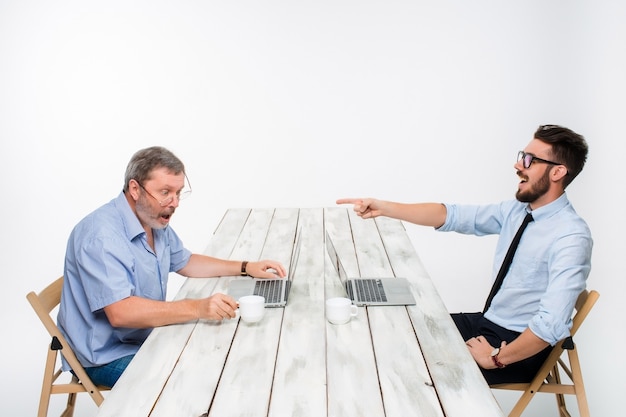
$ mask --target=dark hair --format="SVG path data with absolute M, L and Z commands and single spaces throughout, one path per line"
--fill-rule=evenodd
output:
M 564 178 L 563 186 L 565 189 L 582 170 L 586 161 L 588 152 L 588 146 L 583 136 L 567 128 L 556 125 L 541 125 L 534 134 L 535 139 L 552 145 L 552 159 L 566 166 L 568 171 L 567 175 Z
M 174 174 L 185 173 L 184 165 L 181 160 L 170 151 L 160 146 L 154 146 L 137 151 L 132 157 L 127 166 L 125 175 L 124 192 L 128 190 L 129 180 L 134 179 L 141 184 L 150 179 L 150 175 L 153 170 L 159 168 L 166 168 Z

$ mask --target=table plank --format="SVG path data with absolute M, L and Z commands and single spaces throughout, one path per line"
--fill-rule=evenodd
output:
M 326 324 L 326 340 L 328 384 L 328 416 L 342 416 L 377 417 L 385 415 L 385 411 L 376 370 L 376 361 L 369 326 L 367 309 L 359 307 L 359 315 L 346 324 L 340 325 Z M 339 256 L 344 264 L 348 276 L 355 276 L 355 268 L 358 273 L 358 265 L 352 241 L 352 233 L 346 209 L 325 209 L 325 222 Z M 326 273 L 327 286 L 333 288 L 339 281 L 338 274 L 328 261 Z
M 251 213 L 252 209 L 235 208 L 227 210 L 216 228 L 203 253 L 210 256 L 226 259 L 231 258 L 231 254 Z
M 392 265 L 397 276 L 406 276 L 412 283 L 418 305 L 407 307 L 432 379 L 446 416 L 454 417 L 479 416 L 504 416 L 501 409 L 465 345 L 431 280 L 426 273 L 412 244 L 401 223 L 390 219 L 377 218 L 376 222 L 380 231 Z
M 221 323 L 217 323 L 213 321 L 202 321 L 198 323 L 189 339 L 185 349 L 180 356 L 179 360 L 164 388 L 150 415 L 154 417 L 169 416 L 199 416 L 208 410 L 213 395 L 219 382 L 220 372 L 233 340 L 237 326 L 237 320 L 226 320 Z
M 272 417 L 326 416 L 326 361 L 325 348 L 326 342 L 323 336 L 325 327 L 324 304 L 324 278 L 323 209 L 301 209 L 298 224 L 301 229 L 301 250 L 290 296 L 284 314 L 272 391 L 272 398 L 268 415 Z
M 231 346 L 208 416 L 223 416 L 233 412 L 234 405 L 238 416 L 265 416 L 269 407 L 272 390 L 272 384 L 284 310 L 283 308 L 267 308 L 262 322 L 249 324 L 240 321 L 237 329 L 236 336 Z M 267 221 L 257 221 L 244 229 L 241 242 L 249 242 L 251 246 L 257 246 L 263 257 L 269 257 L 280 260 L 287 266 L 292 251 L 299 211 L 277 209 Z M 249 223 L 267 212 L 261 210 L 252 210 Z M 259 239 L 258 236 L 268 236 L 268 239 Z M 262 247 L 268 242 L 267 247 Z
M 379 379 L 385 402 L 386 416 L 443 416 L 443 413 L 408 314 L 406 306 L 375 306 L 367 308 L 377 363 Z M 363 220 L 350 211 L 350 218 L 361 275 L 367 277 L 394 277 L 394 271 L 389 261 L 389 257 L 378 230 L 377 223 L 373 220 Z
M 153 417 L 178 415 L 191 416 L 199 416 L 208 410 L 218 385 L 221 373 L 214 370 L 221 370 L 230 350 L 237 330 L 238 320 L 225 320 L 221 322 L 202 320 L 197 324 L 189 338 L 187 345 L 151 413 Z M 223 258 L 244 259 L 257 259 L 259 255 L 259 247 L 247 238 L 246 228 L 253 228 L 257 232 L 271 223 L 273 212 L 269 210 L 229 210 L 216 230 L 216 233 L 204 253 L 209 255 Z M 229 281 L 235 277 L 221 277 L 211 292 L 203 294 L 205 298 L 216 292 L 227 293 Z M 188 287 L 182 292 L 186 296 L 190 296 Z

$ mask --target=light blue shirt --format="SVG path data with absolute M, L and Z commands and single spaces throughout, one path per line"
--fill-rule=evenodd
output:
M 120 193 L 118 197 L 90 214 L 77 224 L 70 236 L 67 247 L 64 272 L 64 284 L 58 318 L 60 330 L 73 348 L 80 362 L 86 367 L 99 366 L 136 352 L 153 329 L 114 328 L 109 322 L 103 310 L 104 307 L 131 296 L 136 296 L 156 300 L 165 300 L 169 272 L 179 270 L 187 264 L 191 255 L 171 227 L 153 230 L 155 251 L 150 247 L 144 230 L 128 203 L 124 194 Z M 64 369 L 70 369 L 64 361 Z
M 532 212 L 534 221 L 529 224 L 522 236 L 508 273 L 485 316 L 489 320 L 507 329 L 520 332 L 528 328 L 537 336 L 552 345 L 570 335 L 572 313 L 578 296 L 586 286 L 586 280 L 590 272 L 593 241 L 587 224 L 575 211 L 565 193 L 557 200 Z M 479 235 L 499 234 L 494 260 L 492 275 L 494 281 L 511 242 L 529 209 L 527 204 L 512 200 L 497 204 L 481 206 L 461 205 L 447 205 L 447 218 L 445 224 L 437 230 Z

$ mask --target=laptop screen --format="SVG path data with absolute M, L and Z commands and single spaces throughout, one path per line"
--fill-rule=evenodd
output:
M 345 286 L 347 279 L 347 275 L 344 267 L 340 259 L 337 254 L 335 247 L 327 231 L 326 236 L 326 246 L 331 262 L 333 266 L 337 272 L 342 283 Z
M 296 232 L 295 240 L 289 266 L 288 273 L 287 277 L 289 281 L 292 281 L 294 276 L 300 252 L 301 244 L 301 228 L 298 228 Z

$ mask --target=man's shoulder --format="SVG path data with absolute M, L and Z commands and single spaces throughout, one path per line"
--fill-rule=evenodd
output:
M 81 236 L 88 236 L 92 237 L 106 235 L 116 235 L 124 231 L 124 223 L 122 213 L 114 206 L 115 199 L 96 209 L 87 215 L 77 223 L 72 232 L 74 237 Z
M 561 197 L 550 205 L 546 207 L 546 217 L 556 224 L 567 224 L 572 225 L 569 227 L 578 227 L 588 229 L 588 226 L 586 222 L 577 212 L 565 193 Z
M 543 213 L 538 219 L 541 226 L 547 230 L 546 233 L 552 236 L 556 241 L 561 240 L 566 243 L 572 239 L 576 239 L 578 246 L 588 246 L 582 242 L 587 242 L 590 246 L 592 243 L 592 234 L 590 228 L 586 222 L 576 211 L 569 201 L 564 202 L 566 203 L 554 207 L 554 209 Z

